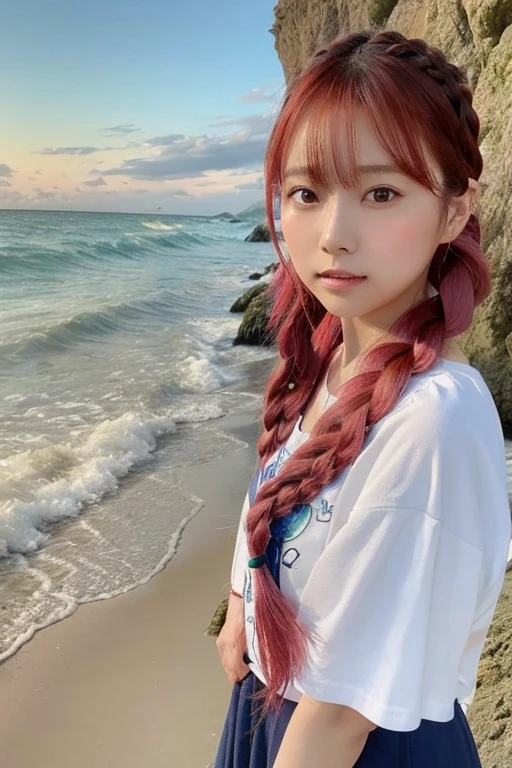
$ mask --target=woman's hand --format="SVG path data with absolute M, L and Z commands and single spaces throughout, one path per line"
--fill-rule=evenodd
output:
M 228 677 L 229 682 L 233 685 L 244 678 L 251 671 L 242 659 L 246 650 L 246 643 L 243 599 L 231 594 L 229 600 L 226 620 L 216 641 L 216 645 L 220 655 L 222 665 Z

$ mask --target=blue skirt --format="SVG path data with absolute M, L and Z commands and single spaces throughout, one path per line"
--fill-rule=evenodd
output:
M 416 730 L 405 732 L 394 731 L 378 727 L 370 732 L 364 748 L 353 768 L 465 768 L 482 768 L 474 740 L 465 715 L 459 703 L 455 699 L 454 718 L 448 722 L 422 721 Z M 251 701 L 250 696 L 261 689 L 263 685 L 251 671 L 243 680 L 234 686 L 215 762 L 213 768 L 272 768 L 288 723 L 297 704 L 286 699 L 277 715 L 271 711 L 251 734 L 251 730 L 258 719 L 258 710 L 262 703 Z

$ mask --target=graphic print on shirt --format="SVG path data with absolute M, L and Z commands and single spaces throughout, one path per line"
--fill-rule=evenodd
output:
M 320 499 L 321 509 L 311 507 L 309 503 L 295 505 L 287 516 L 273 521 L 270 526 L 271 537 L 266 550 L 267 564 L 277 585 L 280 586 L 279 571 L 281 561 L 284 566 L 291 568 L 300 557 L 300 551 L 295 547 L 285 548 L 286 543 L 296 538 L 306 530 L 314 514 L 317 522 L 327 522 L 331 520 L 333 506 L 324 499 Z M 249 485 L 249 505 L 253 504 L 261 483 L 275 477 L 279 469 L 291 454 L 285 446 L 280 446 L 276 458 L 267 465 L 263 470 L 254 472 Z M 247 588 L 251 600 L 252 598 L 252 586 L 250 580 Z
M 254 623 L 254 616 L 251 615 L 247 617 L 247 621 L 252 627 L 252 638 L 250 642 L 251 653 L 249 653 L 249 656 L 252 661 L 258 658 L 258 651 L 256 647 L 257 638 Z
M 328 503 L 327 499 L 320 499 L 320 508 L 314 507 L 310 504 L 301 504 L 295 505 L 290 513 L 285 517 L 272 521 L 270 527 L 271 537 L 266 552 L 269 568 L 278 586 L 280 586 L 279 571 L 280 562 L 290 569 L 299 558 L 301 553 L 296 547 L 285 548 L 286 543 L 295 539 L 305 531 L 313 518 L 320 523 L 330 522 L 332 515 L 333 505 Z
M 332 516 L 332 512 L 334 505 L 329 505 L 328 501 L 324 499 L 321 499 L 321 507 L 319 511 L 317 508 L 316 520 L 319 522 L 330 522 Z
M 264 470 L 262 474 L 262 481 L 274 478 L 277 472 L 285 461 L 291 454 L 285 446 L 281 446 L 278 452 L 276 459 L 267 466 Z
M 271 536 L 266 552 L 268 566 L 278 587 L 280 586 L 280 563 L 291 569 L 300 556 L 299 550 L 295 547 L 284 548 L 286 544 L 292 541 L 304 532 L 313 520 L 322 523 L 331 521 L 333 506 L 325 499 L 320 499 L 320 507 L 314 507 L 310 504 L 301 504 L 295 505 L 290 513 L 283 518 L 275 520 L 270 524 Z M 252 570 L 247 568 L 243 591 L 246 610 L 246 621 L 249 626 L 247 635 L 249 654 L 252 659 L 258 658 L 257 653 L 257 636 L 255 622 L 253 599 Z
M 289 514 L 284 517 L 273 520 L 270 525 L 270 532 L 271 536 L 266 549 L 267 563 L 277 585 L 280 586 L 279 569 L 281 561 L 289 568 L 299 559 L 300 553 L 296 548 L 284 549 L 286 543 L 296 538 L 306 530 L 312 518 L 312 508 L 310 504 L 299 504 L 294 506 Z
M 245 580 L 243 594 L 244 592 L 245 602 L 248 603 L 252 602 L 252 578 L 250 568 L 246 572 L 246 576 Z
M 257 491 L 259 487 L 261 474 L 261 469 L 256 468 L 251 479 L 248 490 L 248 498 L 249 504 L 251 507 L 254 503 Z

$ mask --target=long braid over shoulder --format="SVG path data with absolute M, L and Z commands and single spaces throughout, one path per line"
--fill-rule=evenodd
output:
M 479 123 L 465 75 L 437 49 L 393 31 L 362 31 L 337 40 L 317 52 L 303 72 L 290 83 L 269 140 L 265 160 L 266 202 L 272 237 L 280 262 L 268 291 L 274 303 L 268 325 L 275 333 L 280 359 L 268 381 L 264 397 L 263 432 L 257 444 L 261 467 L 286 440 L 316 389 L 342 340 L 341 319 L 329 313 L 298 277 L 281 246 L 282 240 L 274 226 L 274 206 L 281 190 L 283 163 L 297 130 L 308 116 L 314 113 L 313 127 L 335 121 L 340 109 L 349 114 L 355 108 L 364 107 L 383 146 L 403 172 L 441 197 L 443 217 L 448 217 L 452 198 L 467 191 L 469 178 L 478 179 L 483 169 L 478 144 Z M 388 340 L 371 349 L 361 360 L 356 374 L 335 392 L 339 399 L 321 415 L 308 439 L 293 452 L 275 477 L 264 481 L 245 520 L 250 557 L 262 556 L 269 542 L 271 521 L 288 515 L 295 505 L 308 503 L 357 458 L 373 425 L 391 411 L 412 377 L 425 372 L 437 362 L 445 340 L 462 334 L 471 324 L 475 307 L 490 294 L 489 267 L 480 247 L 480 229 L 477 217 L 471 214 L 463 231 L 451 244 L 441 243 L 433 254 L 428 276 L 430 296 L 404 313 L 389 330 Z M 268 684 L 262 692 L 264 713 L 279 703 L 278 693 L 301 672 L 306 661 L 309 637 L 308 630 L 298 622 L 295 609 L 279 590 L 267 566 L 252 569 L 255 599 L 255 624 L 262 668 Z M 323 157 L 320 138 L 313 135 L 309 144 L 312 153 L 310 165 L 321 178 Z M 424 146 L 436 160 L 443 173 L 442 187 L 436 185 Z M 355 156 L 351 156 L 352 177 L 342 179 L 349 184 L 357 176 Z

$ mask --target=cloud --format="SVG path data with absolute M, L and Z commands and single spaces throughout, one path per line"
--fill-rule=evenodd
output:
M 272 92 L 268 93 L 266 92 L 269 91 L 269 87 L 260 87 L 254 88 L 250 91 L 237 97 L 237 100 L 246 103 L 250 103 L 272 101 L 275 99 L 276 93 L 275 88 L 270 91 Z
M 33 151 L 32 154 L 47 155 L 59 155 L 82 156 L 88 156 L 97 153 L 103 152 L 122 151 L 127 149 L 138 148 L 145 145 L 141 142 L 128 142 L 130 143 L 120 146 L 98 147 L 87 146 L 69 147 L 51 147 Z
M 88 155 L 103 151 L 101 148 L 95 147 L 61 147 L 59 148 L 47 148 L 33 152 L 34 154 L 49 155 Z
M 262 177 L 254 181 L 234 186 L 234 189 L 238 191 L 259 191 L 263 190 L 264 186 Z
M 125 161 L 122 165 L 103 172 L 103 175 L 124 175 L 141 180 L 155 180 L 159 181 L 186 178 L 190 179 L 204 176 L 207 171 L 240 170 L 248 170 L 261 167 L 263 160 L 267 137 L 263 133 L 263 116 L 250 116 L 245 118 L 246 128 L 227 135 L 213 137 L 206 135 L 187 137 L 175 134 L 159 138 L 160 144 L 156 144 L 157 138 L 152 140 L 155 146 L 162 147 L 160 152 L 155 158 L 136 158 Z M 230 125 L 239 121 L 229 121 Z
M 151 139 L 148 139 L 145 143 L 150 146 L 171 146 L 187 138 L 184 134 L 170 134 L 166 136 L 155 137 Z
M 4 164 L 0 164 L 0 176 L 4 176 L 11 177 L 13 173 L 12 169 L 8 165 Z
M 132 124 L 123 124 L 115 126 L 98 129 L 102 132 L 107 134 L 107 137 L 114 137 L 125 136 L 140 131 L 140 129 L 136 127 Z
M 2 179 L 0 179 L 0 187 L 12 187 L 12 185 L 9 181 Z
M 82 182 L 82 186 L 92 187 L 107 186 L 107 185 L 103 178 L 99 177 L 90 181 Z
M 43 189 L 38 187 L 33 190 L 34 196 L 32 199 L 35 200 L 47 199 L 61 197 L 57 192 L 43 190 Z
M 267 136 L 270 130 L 272 122 L 271 114 L 254 114 L 236 118 L 232 117 L 218 121 L 209 125 L 208 128 L 226 128 L 234 126 L 238 126 L 248 128 L 253 136 Z

